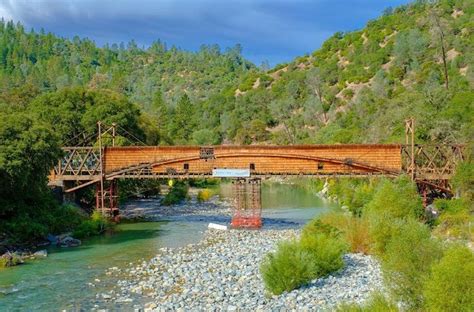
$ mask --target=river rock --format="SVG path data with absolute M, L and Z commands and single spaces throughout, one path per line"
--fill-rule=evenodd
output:
M 34 253 L 33 254 L 34 257 L 47 257 L 48 255 L 48 254 L 47 250 L 40 250 L 38 251 L 37 251 Z
M 383 291 L 382 277 L 379 263 L 373 257 L 361 254 L 348 254 L 343 257 L 345 265 L 343 269 L 326 277 L 314 280 L 305 286 L 278 296 L 268 296 L 259 269 L 260 263 L 267 253 L 274 251 L 278 242 L 298 237 L 300 231 L 293 229 L 263 229 L 258 231 L 242 230 L 233 230 L 223 231 L 207 230 L 201 242 L 178 248 L 161 248 L 157 256 L 146 262 L 133 265 L 123 271 L 134 274 L 119 275 L 123 278 L 116 283 L 118 290 L 124 298 L 133 298 L 140 302 L 149 302 L 144 307 L 146 311 L 155 310 L 150 303 L 166 310 L 176 310 L 180 308 L 194 311 L 215 310 L 234 311 L 238 310 L 277 311 L 313 311 L 332 310 L 343 302 L 363 303 L 369 297 L 371 292 L 375 290 Z
M 73 238 L 69 236 L 67 236 L 59 240 L 59 243 L 61 247 L 76 247 L 81 245 L 81 241 L 78 239 Z

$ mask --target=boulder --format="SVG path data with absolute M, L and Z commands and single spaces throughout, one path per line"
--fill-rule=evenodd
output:
M 34 253 L 33 254 L 34 257 L 47 257 L 48 255 L 48 254 L 47 250 L 40 250 L 38 251 L 37 251 Z
M 81 241 L 78 239 L 73 238 L 69 236 L 66 236 L 58 242 L 61 247 L 76 247 L 81 245 Z

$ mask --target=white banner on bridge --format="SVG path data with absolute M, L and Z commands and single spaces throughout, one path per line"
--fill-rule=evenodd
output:
M 250 169 L 213 169 L 212 171 L 212 175 L 213 177 L 226 178 L 241 178 L 250 177 Z

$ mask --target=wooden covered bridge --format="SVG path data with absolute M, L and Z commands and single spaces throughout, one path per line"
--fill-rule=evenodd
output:
M 99 139 L 99 146 L 73 147 L 64 147 L 64 156 L 54 168 L 49 177 L 51 185 L 61 186 L 66 194 L 92 184 L 96 184 L 96 208 L 111 214 L 118 214 L 117 191 L 117 179 L 195 178 L 207 177 L 233 178 L 236 200 L 236 212 L 233 217 L 233 225 L 238 226 L 257 226 L 261 225 L 260 212 L 260 179 L 272 176 L 330 177 L 346 176 L 353 177 L 364 177 L 377 175 L 394 177 L 403 174 L 408 174 L 417 182 L 421 190 L 426 193 L 429 188 L 446 193 L 450 192 L 449 181 L 454 172 L 456 164 L 463 159 L 463 145 L 448 145 L 422 146 L 413 144 L 353 144 L 273 146 L 267 145 L 233 146 L 133 146 L 120 147 L 112 146 L 102 146 Z

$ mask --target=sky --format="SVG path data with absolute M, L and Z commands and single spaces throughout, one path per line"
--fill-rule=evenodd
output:
M 218 44 L 222 49 L 233 46 L 238 43 L 243 46 L 243 55 L 257 65 L 267 60 L 271 66 L 283 63 L 315 50 L 336 31 L 350 31 L 362 28 L 370 20 L 380 16 L 385 8 L 398 6 L 410 1 L 403 0 L 223 0 L 0 0 L 0 16 L 7 20 L 19 21 L 28 28 L 42 29 L 70 39 L 76 35 L 94 40 L 100 46 L 109 43 L 129 42 L 133 38 L 140 47 L 147 47 L 157 39 L 186 50 L 196 51 L 203 44 Z

